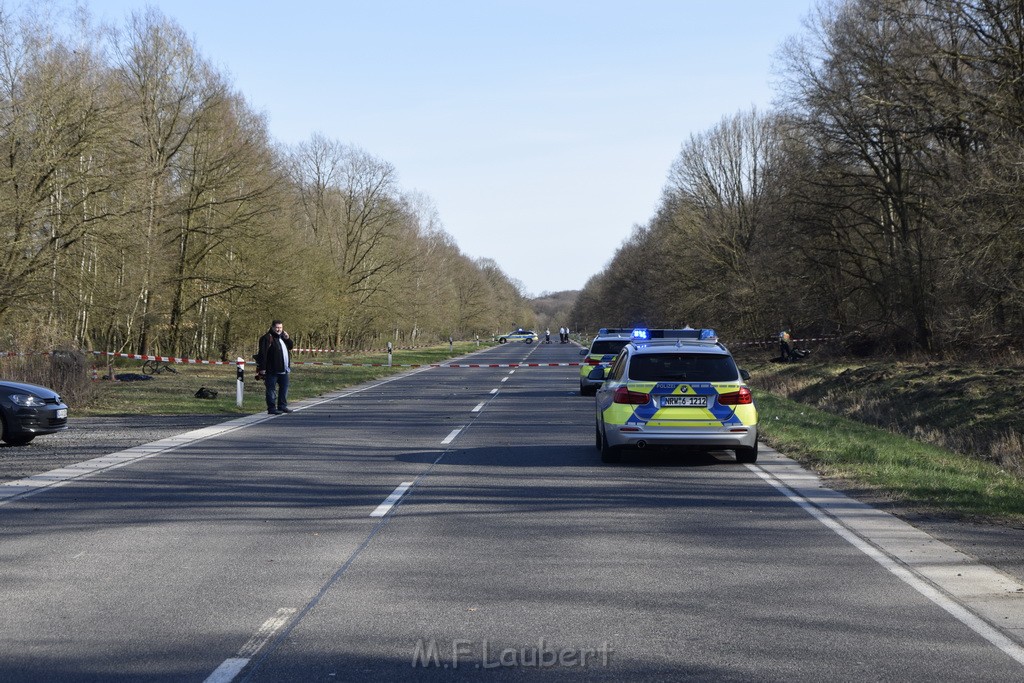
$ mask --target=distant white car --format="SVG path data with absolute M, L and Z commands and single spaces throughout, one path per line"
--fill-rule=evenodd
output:
M 497 341 L 502 344 L 513 341 L 522 341 L 529 344 L 539 340 L 539 335 L 535 332 L 520 328 L 507 334 L 497 337 Z

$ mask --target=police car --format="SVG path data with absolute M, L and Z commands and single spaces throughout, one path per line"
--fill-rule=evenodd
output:
M 579 354 L 586 357 L 580 369 L 580 396 L 593 395 L 604 380 L 592 380 L 589 376 L 595 366 L 608 366 L 613 362 L 623 347 L 631 341 L 633 328 L 601 328 L 592 341 L 589 349 L 582 349 Z
M 641 329 L 633 332 L 631 341 L 624 347 L 610 368 L 597 367 L 591 370 L 589 379 L 602 382 L 596 393 L 596 444 L 603 462 L 618 462 L 625 447 L 668 446 L 734 450 L 738 463 L 753 463 L 757 460 L 758 417 L 752 394 L 746 383 L 750 374 L 738 368 L 728 349 L 718 341 L 714 329 L 652 330 Z
M 533 331 L 525 330 L 523 328 L 519 328 L 507 334 L 498 336 L 497 340 L 501 345 L 507 342 L 522 341 L 529 344 L 539 340 L 539 336 Z

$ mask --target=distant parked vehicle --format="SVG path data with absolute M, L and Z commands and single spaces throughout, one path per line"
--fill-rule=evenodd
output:
M 507 334 L 498 336 L 497 341 L 501 344 L 514 341 L 522 341 L 529 344 L 539 340 L 539 335 L 533 331 L 519 328 Z
M 38 435 L 49 434 L 67 429 L 68 407 L 57 393 L 45 387 L 25 383 L 0 381 L 0 440 L 15 446 L 27 444 Z

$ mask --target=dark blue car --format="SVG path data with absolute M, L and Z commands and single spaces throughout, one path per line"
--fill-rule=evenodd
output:
M 38 435 L 54 433 L 66 429 L 68 424 L 68 407 L 56 392 L 41 386 L 18 382 L 0 381 L 0 440 L 11 445 L 25 445 Z

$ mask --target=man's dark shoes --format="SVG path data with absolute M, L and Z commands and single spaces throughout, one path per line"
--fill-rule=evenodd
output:
M 270 409 L 269 411 L 268 409 L 268 414 L 273 415 L 277 415 L 282 414 L 282 411 L 275 409 Z
M 293 409 L 286 407 L 281 407 L 279 408 L 278 409 L 278 413 L 290 413 L 294 412 Z

